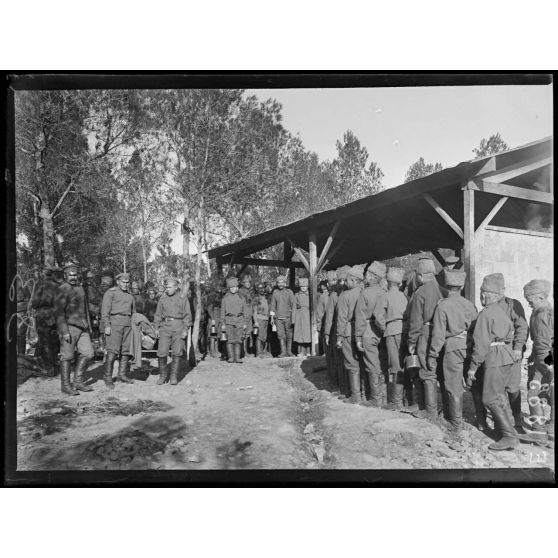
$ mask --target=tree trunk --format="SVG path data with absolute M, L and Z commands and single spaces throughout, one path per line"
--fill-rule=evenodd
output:
M 126 251 L 124 251 L 123 256 L 123 272 L 126 273 L 127 256 Z
M 183 259 L 183 286 L 184 292 L 187 292 L 190 282 L 190 227 L 189 212 L 190 210 L 188 202 L 184 202 L 184 220 L 182 225 L 183 247 L 182 245 L 183 251 L 182 255 Z
M 200 324 L 202 308 L 201 299 L 201 288 L 200 281 L 201 277 L 202 255 L 202 239 L 200 234 L 196 235 L 197 256 L 197 263 L 195 273 L 195 285 L 196 309 L 192 334 L 192 344 L 194 348 L 194 352 L 196 353 L 198 347 L 198 343 L 200 330 Z M 203 197 L 198 209 L 198 223 L 201 224 L 203 216 Z
M 203 247 L 206 254 L 207 254 L 208 249 L 207 232 L 207 217 L 204 211 L 203 226 Z M 211 269 L 210 260 L 208 256 L 206 256 L 205 261 L 206 262 L 208 279 L 212 278 L 211 277 Z
M 144 283 L 146 283 L 148 279 L 147 278 L 147 259 L 145 243 L 144 239 L 142 237 L 141 247 L 142 246 L 143 269 L 144 275 Z
M 48 209 L 43 206 L 40 211 L 40 216 L 42 220 L 43 238 L 43 246 L 44 264 L 54 266 L 55 261 L 54 244 L 54 228 L 52 215 Z

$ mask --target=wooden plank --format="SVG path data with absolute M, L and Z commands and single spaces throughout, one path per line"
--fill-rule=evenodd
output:
M 462 229 L 440 205 L 428 194 L 423 194 L 423 197 L 440 216 L 461 239 L 465 237 Z
M 318 260 L 317 267 L 318 271 L 323 265 L 323 263 L 334 240 L 340 225 L 340 221 L 338 219 L 335 223 L 330 233 Z
M 309 295 L 310 305 L 311 327 L 311 336 L 312 340 L 311 345 L 311 356 L 317 356 L 318 352 L 318 342 L 317 319 L 317 263 L 317 241 L 315 231 L 310 231 L 309 236 Z
M 498 183 L 485 180 L 479 181 L 476 182 L 479 190 L 488 193 L 525 200 L 537 203 L 552 205 L 553 203 L 553 194 L 514 186 L 504 183 Z
M 241 266 L 239 273 L 238 271 L 237 277 L 240 278 L 248 266 L 249 264 L 245 262 L 239 262 L 237 263 L 242 263 L 242 268 Z
M 310 267 L 308 261 L 305 256 L 301 249 L 291 240 L 293 239 L 288 238 L 289 241 L 295 252 L 299 258 L 300 261 L 304 266 L 309 273 L 310 271 Z
M 333 248 L 322 263 L 320 267 L 317 269 L 317 273 L 321 272 L 329 263 L 342 246 L 345 244 L 346 240 L 341 240 L 337 246 Z
M 474 198 L 475 190 L 470 188 L 463 189 L 464 215 L 464 234 L 463 238 L 464 242 L 464 270 L 467 275 L 465 286 L 465 295 L 474 305 L 476 296 L 475 289 L 475 248 L 474 205 Z
M 488 225 L 485 228 L 485 230 L 490 230 L 509 233 L 526 235 L 531 236 L 535 236 L 547 238 L 554 238 L 554 234 L 550 232 L 538 231 L 533 231 L 529 230 L 498 226 Z
M 482 222 L 476 229 L 475 234 L 481 233 L 499 211 L 509 198 L 507 197 L 502 197 L 494 206 Z
M 437 248 L 431 250 L 432 253 L 441 265 L 444 267 L 446 266 L 446 262 L 445 260 Z
M 543 158 L 536 157 L 522 161 L 516 163 L 489 173 L 489 176 L 484 176 L 483 180 L 489 180 L 496 183 L 501 183 L 523 175 L 535 170 L 537 170 L 552 164 L 552 157 L 545 157 Z
M 283 247 L 283 253 L 284 261 L 289 264 L 288 281 L 289 288 L 294 291 L 295 285 L 295 278 L 296 280 L 295 271 L 295 266 L 298 267 L 300 262 L 292 262 L 292 256 L 293 252 L 291 244 L 287 241 L 285 241 Z M 304 267 L 301 263 L 300 267 Z M 291 266 L 290 264 L 297 264 Z
M 244 257 L 239 259 L 237 263 L 250 265 L 254 265 L 268 267 L 273 267 L 296 268 L 304 268 L 304 265 L 302 263 L 293 261 L 287 262 L 280 260 L 263 259 L 253 258 Z

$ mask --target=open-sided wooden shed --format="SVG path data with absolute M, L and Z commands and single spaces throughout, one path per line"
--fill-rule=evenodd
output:
M 236 242 L 210 249 L 208 257 L 216 259 L 218 267 L 227 264 L 282 266 L 290 270 L 293 280 L 295 267 L 305 267 L 310 277 L 311 309 L 314 325 L 317 294 L 317 274 L 323 269 L 387 259 L 425 250 L 430 251 L 444 264 L 439 248 L 449 248 L 461 253 L 468 279 L 465 290 L 466 296 L 479 306 L 478 288 L 484 274 L 500 271 L 506 276 L 507 295 L 522 299 L 522 284 L 535 277 L 552 280 L 553 270 L 553 191 L 552 138 L 548 137 L 508 151 L 464 163 L 330 210 L 324 211 Z M 269 260 L 251 257 L 255 253 L 281 243 L 284 247 L 284 260 Z M 313 350 L 318 342 L 315 335 Z

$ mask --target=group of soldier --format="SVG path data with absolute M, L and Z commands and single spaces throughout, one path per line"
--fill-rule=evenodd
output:
M 466 279 L 466 273 L 457 269 L 459 258 L 451 257 L 446 268 L 436 275 L 435 261 L 426 256 L 418 260 L 417 268 L 403 285 L 404 269 L 375 262 L 368 266 L 345 266 L 327 274 L 328 291 L 321 294 L 318 303 L 318 315 L 325 346 L 329 376 L 336 384 L 345 402 L 407 411 L 443 426 L 457 436 L 463 429 L 463 392 L 468 386 L 473 397 L 478 430 L 488 430 L 487 408 L 491 414 L 498 440 L 488 447 L 493 451 L 513 449 L 522 441 L 545 441 L 554 433 L 553 308 L 548 299 L 552 286 L 547 280 L 535 279 L 524 285 L 524 296 L 532 311 L 529 325 L 526 321 L 524 309 L 519 301 L 506 297 L 504 276 L 499 273 L 487 275 L 480 286 L 480 297 L 483 308 L 479 313 L 473 303 L 461 295 Z M 529 334 L 532 340 L 532 349 L 528 361 L 528 417 L 522 417 L 520 384 L 522 363 Z M 438 410 L 438 383 L 441 391 L 442 409 Z M 545 416 L 545 405 L 550 405 L 550 417 Z M 382 400 L 385 384 L 387 401 Z

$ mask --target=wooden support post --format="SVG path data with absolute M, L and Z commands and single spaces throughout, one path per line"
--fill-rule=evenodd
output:
M 293 251 L 290 242 L 286 241 L 285 240 L 284 245 L 283 253 L 284 251 L 283 257 L 285 264 L 290 264 L 292 261 L 292 253 Z M 294 291 L 295 285 L 295 268 L 289 265 L 289 270 L 288 274 L 289 278 L 288 283 L 290 289 Z
M 441 206 L 428 194 L 423 194 L 423 197 L 427 202 L 454 231 L 460 238 L 463 238 L 464 234 L 461 228 Z
M 328 255 L 328 252 L 334 240 L 340 224 L 340 221 L 336 221 L 320 254 L 317 265 L 317 271 L 319 272 L 323 266 L 325 260 Z
M 469 183 L 463 188 L 464 216 L 464 229 L 463 233 L 464 247 L 464 270 L 467 275 L 465 287 L 465 295 L 471 302 L 475 303 L 476 294 L 475 285 L 475 262 L 476 252 L 475 248 L 474 197 L 475 191 L 474 186 Z
M 475 232 L 477 234 L 482 233 L 485 228 L 495 216 L 501 208 L 506 202 L 510 198 L 506 197 L 502 197 L 495 205 L 488 214 L 482 222 L 477 228 Z
M 289 238 L 289 241 L 295 252 L 299 258 L 299 259 L 309 273 L 310 273 L 310 267 L 309 263 L 301 249 Z
M 224 280 L 223 271 L 223 263 L 221 258 L 217 257 L 216 260 L 217 277 L 218 281 L 220 281 Z
M 341 240 L 337 246 L 333 248 L 323 261 L 319 267 L 318 266 L 317 272 L 319 272 L 323 270 L 328 264 L 334 256 L 344 244 L 346 240 Z
M 314 231 L 310 231 L 309 236 L 309 294 L 310 306 L 311 328 L 311 336 L 312 340 L 311 345 L 311 356 L 318 356 L 318 333 L 317 316 L 316 314 L 317 308 L 317 248 L 316 235 Z

